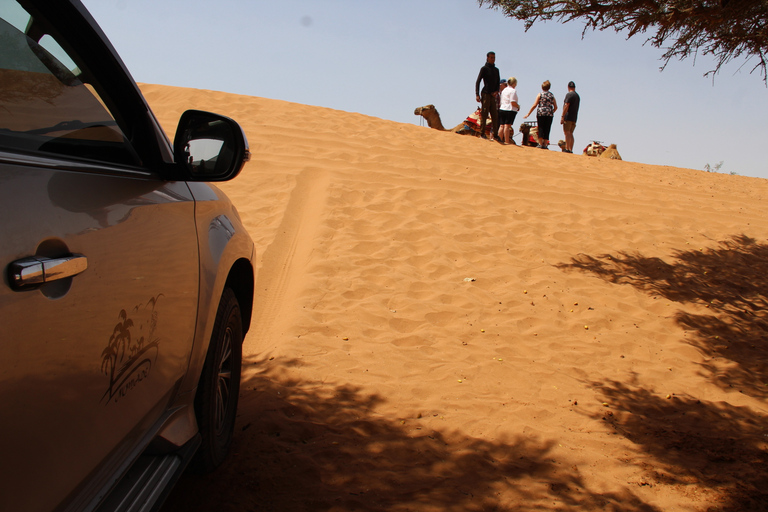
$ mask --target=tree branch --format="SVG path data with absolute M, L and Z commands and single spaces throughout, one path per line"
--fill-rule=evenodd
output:
M 650 34 L 646 41 L 655 47 L 664 49 L 662 70 L 672 58 L 681 60 L 701 54 L 713 56 L 717 62 L 716 68 L 704 75 L 716 74 L 724 64 L 738 58 L 744 58 L 746 62 L 757 58 L 757 63 L 749 73 L 759 70 L 764 82 L 768 85 L 768 0 L 605 0 L 601 2 L 596 0 L 478 0 L 479 5 L 499 10 L 506 16 L 524 22 L 526 32 L 535 22 L 555 20 L 562 23 L 580 20 L 585 23 L 582 36 L 589 30 L 601 30 L 612 29 L 618 33 L 627 31 L 627 39 L 646 32 Z

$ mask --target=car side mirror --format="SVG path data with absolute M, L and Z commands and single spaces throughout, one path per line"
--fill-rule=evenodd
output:
M 250 159 L 250 153 L 245 135 L 239 124 L 230 118 L 204 111 L 188 110 L 181 115 L 174 141 L 174 157 L 176 164 L 180 166 L 187 180 L 194 181 L 223 181 L 230 180 L 237 176 L 245 163 Z

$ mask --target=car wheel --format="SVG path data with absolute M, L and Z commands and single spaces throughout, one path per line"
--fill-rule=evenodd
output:
M 243 333 L 239 303 L 234 293 L 230 288 L 225 288 L 219 304 L 211 340 L 199 383 L 195 401 L 196 415 L 202 442 L 192 463 L 192 469 L 197 472 L 210 472 L 224 461 L 232 442 L 240 384 Z

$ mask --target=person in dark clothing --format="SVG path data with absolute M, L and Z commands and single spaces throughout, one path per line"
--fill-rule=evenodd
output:
M 561 120 L 563 127 L 565 138 L 565 148 L 563 152 L 572 153 L 574 142 L 574 132 L 576 125 L 580 102 L 580 98 L 578 94 L 575 90 L 575 83 L 572 81 L 568 83 L 568 92 L 565 98 L 563 113 Z
M 498 111 L 496 97 L 499 93 L 500 76 L 499 71 L 495 65 L 495 52 L 488 52 L 486 64 L 481 69 L 477 78 L 475 87 L 476 97 L 476 101 L 481 104 L 481 109 L 480 136 L 485 138 L 485 129 L 487 117 L 490 114 L 492 122 L 492 131 L 490 137 L 492 141 L 499 128 Z M 480 87 L 481 80 L 484 84 L 481 92 Z
M 551 84 L 547 79 L 542 85 L 542 92 L 537 96 L 533 105 L 524 118 L 528 118 L 535 108 L 537 111 L 537 123 L 539 144 L 537 147 L 543 149 L 548 149 L 549 143 L 550 132 L 554 114 L 558 107 L 554 95 L 550 92 Z

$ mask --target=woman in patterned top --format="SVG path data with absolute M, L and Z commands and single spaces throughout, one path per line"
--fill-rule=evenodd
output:
M 558 107 L 554 96 L 550 91 L 551 84 L 548 80 L 542 83 L 542 92 L 537 96 L 533 105 L 524 118 L 528 118 L 534 109 L 538 107 L 537 112 L 537 121 L 539 144 L 537 147 L 543 149 L 548 149 L 550 132 L 554 114 Z

